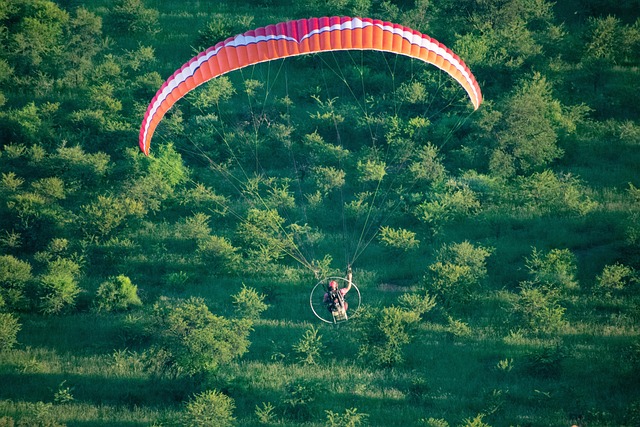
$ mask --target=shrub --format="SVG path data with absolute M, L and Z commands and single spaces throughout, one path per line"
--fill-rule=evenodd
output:
M 232 296 L 233 302 L 237 317 L 253 321 L 259 319 L 261 313 L 267 309 L 268 305 L 264 303 L 265 295 L 259 293 L 254 289 L 244 285 L 239 293 Z
M 491 426 L 483 421 L 484 416 L 486 415 L 483 414 L 479 414 L 473 418 L 469 418 L 465 419 L 464 424 L 461 425 L 461 427 L 491 427 Z
M 325 412 L 327 415 L 325 426 L 328 427 L 355 427 L 359 426 L 366 425 L 366 421 L 368 417 L 368 414 L 358 413 L 357 408 L 347 408 L 344 413 L 340 414 L 327 409 Z
M 305 331 L 302 337 L 293 347 L 298 357 L 298 361 L 306 365 L 314 365 L 318 363 L 324 349 L 324 345 L 322 341 L 322 335 L 320 335 L 318 329 L 312 326 Z
M 231 426 L 234 422 L 233 411 L 235 408 L 235 403 L 233 399 L 216 390 L 208 390 L 195 395 L 187 402 L 185 412 L 182 418 L 182 425 L 197 427 L 207 427 L 211 426 L 224 427 Z
M 276 408 L 269 402 L 263 402 L 261 408 L 256 404 L 255 410 L 255 414 L 258 420 L 259 424 L 269 424 L 275 421 L 276 416 L 274 412 Z
M 223 273 L 232 273 L 239 267 L 241 260 L 241 256 L 237 253 L 238 249 L 231 244 L 226 238 L 212 235 L 198 240 L 198 246 L 197 253 L 202 263 L 204 263 L 209 271 Z
M 559 346 L 552 347 L 545 347 L 538 351 L 529 353 L 524 366 L 528 373 L 546 378 L 551 377 L 556 377 L 562 372 L 562 362 L 565 357 L 565 351 Z
M 547 170 L 525 177 L 520 177 L 517 182 L 516 204 L 532 212 L 555 214 L 564 213 L 583 216 L 594 210 L 596 203 L 589 198 L 582 182 L 569 174 L 565 175 L 556 175 L 552 171 Z
M 447 308 L 456 304 L 468 302 L 475 293 L 475 289 L 487 275 L 486 258 L 492 253 L 493 249 L 474 245 L 467 241 L 460 243 L 444 244 L 437 253 L 436 262 L 430 265 L 426 279 L 429 285 Z
M 399 305 L 405 309 L 405 310 L 413 312 L 418 316 L 422 316 L 433 309 L 436 305 L 436 298 L 425 291 L 423 294 L 415 293 L 406 293 L 401 295 L 398 299 Z
M 518 298 L 514 303 L 514 309 L 516 313 L 520 315 L 524 323 L 528 326 L 531 331 L 536 332 L 551 333 L 559 330 L 565 325 L 564 316 L 565 308 L 560 305 L 559 298 L 559 292 L 548 285 L 531 282 L 522 282 L 520 285 L 520 293 Z
M 228 363 L 245 353 L 249 345 L 248 336 L 250 329 L 243 324 L 239 325 L 227 319 L 211 313 L 202 298 L 192 297 L 186 300 L 176 300 L 162 299 L 154 305 L 152 316 L 152 331 L 157 338 L 161 353 L 165 354 L 166 361 L 165 365 L 170 371 L 192 375 L 216 369 L 220 366 Z
M 578 283 L 576 277 L 577 268 L 575 255 L 567 249 L 553 249 L 545 254 L 533 247 L 531 256 L 526 261 L 526 265 L 529 272 L 535 282 L 548 284 L 561 291 L 578 288 Z
M 233 18 L 224 14 L 214 14 L 203 28 L 198 31 L 198 36 L 196 42 L 197 47 L 202 50 L 219 42 L 247 30 L 253 26 L 253 16 L 245 15 L 234 16 Z
M 22 308 L 24 304 L 24 289 L 27 284 L 32 279 L 31 266 L 28 262 L 20 260 L 11 255 L 0 255 L 0 297 L 9 308 L 16 309 Z
M 606 297 L 610 297 L 612 293 L 621 291 L 631 283 L 638 280 L 635 276 L 635 271 L 630 267 L 617 263 L 615 264 L 605 266 L 601 274 L 596 277 L 596 283 L 594 289 L 594 294 Z
M 157 32 L 159 12 L 154 9 L 146 8 L 142 0 L 118 0 L 110 11 L 107 17 L 107 22 L 108 26 L 123 34 L 133 33 L 142 34 L 152 34 Z
M 74 387 L 65 386 L 66 379 L 59 384 L 58 389 L 54 394 L 54 403 L 61 404 L 72 403 L 75 399 L 72 393 Z
M 398 229 L 390 228 L 392 227 L 383 226 L 380 230 L 379 238 L 384 245 L 388 247 L 405 251 L 417 248 L 421 242 L 416 239 L 416 233 L 402 228 Z
M 443 184 L 443 188 L 434 192 L 430 199 L 425 201 L 416 207 L 415 214 L 417 218 L 437 228 L 447 222 L 475 215 L 481 209 L 481 205 L 475 192 L 468 187 L 468 185 L 451 180 Z
M 295 381 L 287 384 L 286 389 L 287 398 L 283 401 L 285 408 L 285 414 L 290 416 L 295 419 L 300 420 L 307 420 L 311 418 L 311 410 L 310 405 L 315 402 L 318 396 L 322 394 L 323 390 L 319 383 L 315 381 L 302 380 L 300 381 Z
M 137 293 L 137 286 L 133 284 L 127 276 L 121 275 L 110 278 L 99 286 L 94 303 L 97 310 L 106 312 L 117 311 L 123 311 L 128 309 L 133 306 L 141 306 L 142 303 Z
M 366 310 L 358 325 L 361 331 L 362 337 L 359 356 L 378 366 L 391 366 L 399 364 L 404 360 L 403 349 L 413 338 L 414 333 L 411 327 L 419 321 L 420 316 L 415 312 L 393 306 L 377 309 Z
M 81 290 L 78 285 L 76 278 L 80 270 L 80 266 L 75 262 L 69 259 L 63 258 L 58 258 L 48 263 L 47 270 L 39 279 L 40 285 L 40 308 L 43 314 L 58 314 L 73 307 L 77 296 Z
M 431 417 L 427 419 L 421 419 L 421 424 L 419 425 L 426 427 L 449 427 L 450 425 L 446 420 L 442 419 L 438 419 Z
M 447 333 L 452 337 L 458 338 L 462 338 L 467 337 L 471 335 L 471 329 L 468 324 L 462 321 L 455 319 L 448 315 L 448 323 L 446 329 Z
M 0 352 L 11 349 L 15 345 L 17 341 L 17 334 L 21 328 L 21 326 L 16 316 L 10 313 L 0 313 Z

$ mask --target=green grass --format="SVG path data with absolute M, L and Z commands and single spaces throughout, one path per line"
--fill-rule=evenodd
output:
M 198 260 L 196 240 L 175 237 L 175 225 L 194 212 L 179 204 L 178 195 L 165 210 L 152 214 L 122 233 L 132 245 L 97 245 L 77 239 L 78 252 L 87 248 L 88 265 L 80 284 L 84 290 L 73 313 L 53 317 L 21 313 L 17 347 L 0 354 L 0 416 L 35 424 L 58 423 L 83 427 L 170 425 L 184 412 L 184 402 L 194 393 L 215 387 L 234 399 L 238 426 L 257 426 L 255 408 L 271 402 L 279 426 L 325 426 L 326 410 L 338 412 L 355 407 L 374 426 L 415 426 L 424 418 L 443 418 L 456 427 L 482 413 L 490 426 L 568 426 L 581 414 L 590 427 L 630 425 L 639 418 L 640 394 L 636 384 L 640 374 L 640 302 L 637 282 L 606 299 L 593 296 L 592 288 L 603 267 L 619 261 L 638 267 L 638 248 L 625 241 L 628 216 L 637 206 L 627 193 L 628 183 L 638 184 L 639 146 L 632 136 L 620 137 L 620 123 L 632 119 L 637 107 L 626 90 L 637 80 L 637 69 L 615 69 L 606 90 L 620 99 L 624 112 L 607 122 L 594 121 L 566 141 L 564 158 L 554 165 L 557 171 L 578 176 L 596 207 L 585 215 L 550 212 L 520 206 L 501 195 L 483 201 L 480 214 L 444 222 L 434 228 L 400 212 L 394 220 L 418 231 L 421 243 L 418 249 L 401 252 L 384 247 L 375 237 L 354 265 L 354 277 L 366 306 L 375 308 L 392 305 L 403 292 L 418 290 L 441 244 L 466 241 L 494 249 L 487 261 L 488 276 L 468 303 L 448 311 L 439 305 L 416 326 L 414 340 L 403 350 L 404 362 L 390 368 L 381 368 L 359 359 L 359 319 L 335 326 L 320 323 L 309 309 L 309 293 L 317 279 L 295 260 L 285 258 L 276 278 L 243 273 L 221 277 Z M 202 297 L 214 314 L 233 317 L 232 296 L 245 285 L 265 294 L 269 308 L 255 324 L 248 353 L 223 369 L 192 378 L 175 378 L 152 373 L 143 363 L 151 340 L 145 329 L 151 307 L 160 295 L 177 298 Z M 153 44 L 157 60 L 150 68 L 165 77 L 197 53 L 192 49 L 199 31 L 215 13 L 254 16 L 253 27 L 307 15 L 307 11 L 285 0 L 254 2 L 173 1 L 147 0 L 145 6 L 159 9 L 161 33 L 155 38 L 119 38 L 113 51 Z M 577 258 L 579 288 L 562 297 L 566 323 L 554 334 L 532 334 L 518 319 L 513 306 L 520 282 L 530 278 L 525 263 L 534 247 L 541 251 L 568 248 Z M 316 128 L 328 138 L 336 138 L 333 127 L 309 122 L 315 105 L 308 96 L 327 83 L 331 63 L 343 61 L 359 65 L 360 56 L 338 56 L 294 60 L 256 66 L 231 76 L 240 94 L 222 108 L 231 124 L 251 118 L 241 86 L 245 78 L 259 78 L 273 92 L 294 97 L 292 119 L 300 125 L 297 137 Z M 318 209 L 291 209 L 291 219 L 316 225 L 326 234 L 319 243 L 302 248 L 309 258 L 334 257 L 332 267 L 343 270 L 345 262 L 345 237 L 358 236 L 359 228 L 343 231 L 336 194 Z M 92 312 L 91 303 L 99 284 L 111 274 L 128 274 L 139 288 L 144 307 L 128 313 L 110 314 Z M 183 151 L 194 181 L 202 182 L 227 195 L 238 212 L 249 207 L 223 178 Z M 325 348 L 318 365 L 301 366 L 293 347 L 311 326 L 318 328 Z M 232 235 L 237 218 L 211 215 L 211 234 Z M 267 149 L 264 157 L 248 160 L 285 164 L 292 152 Z M 355 126 L 346 126 L 341 136 L 349 147 L 359 147 L 362 138 Z M 296 408 L 289 401 L 291 386 L 304 387 L 309 403 Z M 449 330 L 448 316 L 469 325 L 469 336 L 457 336 Z M 185 111 L 185 136 L 194 132 L 189 99 L 177 106 Z M 173 141 L 183 150 L 187 143 L 161 127 L 156 142 Z M 556 4 L 563 18 L 582 19 L 571 14 L 578 1 Z M 254 168 L 276 176 L 294 176 L 295 170 Z M 87 7 L 104 14 L 112 1 L 95 1 Z M 321 95 L 347 97 L 349 89 L 332 87 Z M 383 63 L 414 72 L 414 62 Z M 185 283 L 175 287 L 168 279 L 184 273 Z M 373 85 L 380 99 L 393 88 Z M 607 117 L 619 114 L 611 104 L 601 114 Z M 310 66 L 313 71 L 302 80 L 297 74 Z M 347 186 L 347 197 L 357 190 L 355 184 Z M 136 145 L 133 131 L 129 140 L 118 143 Z M 70 8 L 86 2 L 66 1 Z M 272 102 L 265 109 L 277 116 Z
M 579 312 L 590 313 L 595 309 L 591 302 L 579 302 L 569 317 L 569 325 L 556 336 L 544 337 L 510 334 L 506 321 L 505 305 L 499 298 L 480 301 L 471 326 L 471 336 L 464 338 L 451 337 L 435 312 L 420 326 L 418 337 L 407 349 L 405 363 L 391 370 L 381 370 L 361 364 L 358 359 L 355 322 L 338 326 L 319 326 L 327 351 L 318 366 L 300 366 L 292 347 L 312 324 L 318 326 L 305 307 L 307 295 L 299 286 L 282 284 L 263 321 L 256 324 L 249 353 L 240 361 L 209 377 L 195 388 L 218 388 L 235 400 L 239 425 L 255 425 L 254 408 L 270 401 L 280 414 L 288 413 L 284 425 L 298 425 L 287 406 L 288 385 L 300 383 L 311 389 L 314 399 L 308 405 L 309 425 L 322 425 L 325 408 L 340 412 L 349 407 L 356 407 L 378 425 L 412 425 L 424 417 L 445 418 L 454 426 L 479 413 L 489 414 L 484 420 L 493 426 L 522 425 L 528 423 L 533 426 L 565 425 L 572 413 L 591 413 L 591 425 L 606 425 L 628 409 L 625 403 L 640 398 L 631 381 L 639 367 L 619 364 L 619 355 L 626 354 L 633 340 L 638 340 L 638 330 L 632 313 L 620 316 L 612 309 L 595 324 L 593 315 L 584 318 Z M 194 386 L 173 380 L 155 378 L 144 371 L 137 358 L 119 339 L 122 317 L 88 313 L 56 318 L 22 317 L 23 329 L 19 337 L 21 347 L 3 354 L 0 379 L 5 386 L 0 393 L 0 413 L 15 417 L 32 416 L 39 401 L 49 405 L 45 412 L 58 421 L 73 425 L 145 425 L 173 418 Z M 529 359 L 543 348 L 554 348 L 558 345 L 562 347 L 562 357 L 549 375 L 534 373 Z M 232 283 L 226 282 L 200 289 L 193 294 L 205 296 L 214 312 L 226 312 Z M 386 304 L 394 299 L 398 292 L 364 287 L 364 296 L 384 295 Z M 56 402 L 55 393 L 69 386 L 73 400 L 67 403 Z M 498 364 L 503 359 L 511 359 L 510 369 L 499 369 Z M 627 310 L 621 299 L 616 310 Z

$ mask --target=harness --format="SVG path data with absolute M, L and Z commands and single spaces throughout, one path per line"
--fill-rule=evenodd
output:
M 338 290 L 333 291 L 328 291 L 328 296 L 327 307 L 333 318 L 333 323 L 336 323 L 348 320 L 348 317 L 346 311 L 346 304 L 344 299 L 344 295 Z
M 327 306 L 328 310 L 332 313 L 344 308 L 344 295 L 338 290 L 333 291 L 328 291 L 328 301 Z

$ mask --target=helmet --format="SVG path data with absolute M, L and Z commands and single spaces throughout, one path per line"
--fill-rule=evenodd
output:
M 338 285 L 336 281 L 335 280 L 331 280 L 328 285 L 329 289 L 333 290 L 337 289 Z

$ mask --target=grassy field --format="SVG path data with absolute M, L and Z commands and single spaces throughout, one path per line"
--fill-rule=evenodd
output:
M 141 46 L 152 46 L 154 60 L 138 69 L 121 65 L 122 87 L 111 92 L 125 100 L 118 127 L 86 136 L 70 110 L 93 95 L 91 89 L 65 93 L 53 128 L 73 140 L 20 142 L 11 113 L 17 115 L 32 96 L 38 108 L 58 99 L 55 92 L 37 98 L 19 78 L 14 88 L 0 78 L 0 98 L 8 113 L 0 118 L 10 140 L 0 147 L 1 196 L 13 201 L 8 174 L 17 172 L 25 181 L 15 187 L 34 192 L 39 187 L 29 172 L 66 177 L 67 169 L 38 160 L 54 158 L 55 150 L 75 143 L 93 154 L 107 151 L 111 170 L 92 185 L 85 174 L 67 181 L 68 197 L 58 204 L 71 213 L 63 224 L 39 227 L 22 247 L 7 244 L 22 218 L 3 202 L 1 255 L 14 255 L 35 265 L 27 297 L 39 302 L 38 288 L 54 255 L 49 237 L 64 236 L 83 263 L 73 310 L 48 316 L 35 309 L 15 309 L 20 328 L 15 345 L 0 349 L 0 426 L 184 426 L 187 402 L 200 392 L 218 390 L 233 399 L 235 426 L 409 426 L 448 427 L 640 426 L 640 262 L 638 240 L 640 137 L 635 96 L 638 74 L 637 58 L 607 68 L 595 97 L 584 63 L 546 56 L 543 47 L 525 65 L 555 77 L 552 104 L 561 156 L 543 166 L 505 178 L 488 166 L 491 151 L 506 132 L 497 131 L 510 101 L 523 91 L 516 76 L 499 82 L 500 73 L 528 77 L 520 67 L 493 69 L 490 54 L 477 64 L 488 98 L 480 111 L 472 114 L 461 91 L 435 71 L 412 60 L 380 54 L 347 53 L 264 63 L 229 75 L 235 94 L 222 102 L 201 107 L 208 84 L 184 98 L 159 127 L 150 160 L 132 153 L 136 147 L 139 119 L 148 99 L 137 99 L 132 88 L 152 72 L 165 78 L 198 52 L 199 33 L 214 22 L 233 34 L 286 19 L 344 14 L 370 3 L 371 12 L 445 29 L 448 2 L 296 2 L 277 0 L 212 2 L 146 0 L 144 6 L 158 11 L 158 33 L 131 36 L 104 29 L 104 66 L 112 55 L 126 64 L 127 55 Z M 192 375 L 165 370 L 154 332 L 154 303 L 200 297 L 214 315 L 234 319 L 234 296 L 246 286 L 258 291 L 268 306 L 251 330 L 249 351 L 227 364 Z M 393 160 L 411 140 L 436 144 L 444 178 L 436 183 L 359 182 L 351 170 L 344 185 L 313 204 L 318 184 L 312 182 L 314 160 L 356 169 L 358 157 L 384 151 L 392 172 L 403 173 L 406 160 Z M 275 205 L 287 224 L 312 224 L 317 240 L 299 244 L 300 256 L 280 258 L 256 273 L 250 238 L 242 240 L 239 230 L 252 208 Z M 144 198 L 154 191 L 137 189 L 126 176 L 163 178 L 184 167 L 189 177 L 158 197 L 158 204 L 103 237 L 90 236 L 72 223 L 84 223 L 89 206 L 98 196 Z M 317 280 L 305 263 L 330 255 L 329 272 L 341 276 L 355 249 L 354 279 L 362 295 L 362 308 L 349 322 L 333 325 L 320 322 L 309 308 L 309 292 Z M 397 362 L 380 363 L 362 347 L 366 339 L 383 341 L 384 323 L 376 336 L 372 331 L 387 309 L 403 307 L 405 296 L 436 294 L 437 305 L 402 328 L 388 319 L 387 328 L 411 337 L 395 351 Z M 553 25 L 576 31 L 561 40 L 581 51 L 590 17 L 610 9 L 625 25 L 639 22 L 632 2 L 570 2 L 555 4 Z M 100 284 L 113 275 L 127 275 L 137 287 L 143 306 L 120 312 L 97 311 L 94 304 Z M 467 293 L 436 286 L 440 274 L 465 275 L 469 265 L 447 264 L 447 248 L 464 243 L 487 251 L 476 280 L 468 282 Z M 203 260 L 201 242 L 214 234 L 233 242 L 242 260 L 231 272 L 220 272 Z M 414 249 L 394 248 L 380 240 L 380 227 L 389 224 L 414 231 L 420 242 Z M 396 95 L 416 80 L 438 93 L 428 102 L 398 102 Z M 107 19 L 114 2 L 69 0 L 54 2 L 69 11 L 81 6 Z M 223 215 L 217 203 L 201 204 L 187 200 L 199 183 L 226 197 Z M 311 330 L 317 332 L 320 349 L 313 363 L 304 363 L 298 345 Z M 630 274 L 606 287 L 602 273 L 615 264 L 629 267 Z M 430 121 L 424 134 L 407 124 L 416 110 Z M 378 205 L 357 211 L 355 201 L 368 190 Z M 545 47 L 542 19 L 534 18 L 528 28 Z M 588 110 L 571 132 L 566 124 L 578 105 Z M 251 199 L 250 184 L 254 175 L 269 181 Z M 282 200 L 273 193 L 283 183 L 289 185 Z M 327 119 L 329 113 L 345 116 L 343 124 Z M 566 263 L 551 258 L 556 253 L 571 255 Z M 478 204 L 464 205 L 467 189 Z M 174 157 L 161 155 L 166 146 L 176 149 Z M 420 20 L 421 7 L 435 15 Z M 1 270 L 0 285 L 12 286 Z M 432 218 L 415 214 L 431 208 Z M 16 55 L 2 54 L 7 64 Z M 197 214 L 209 216 L 196 225 Z M 395 129 L 390 116 L 401 118 Z M 285 207 L 288 193 L 295 202 Z M 0 14 L 2 26 L 12 24 Z

